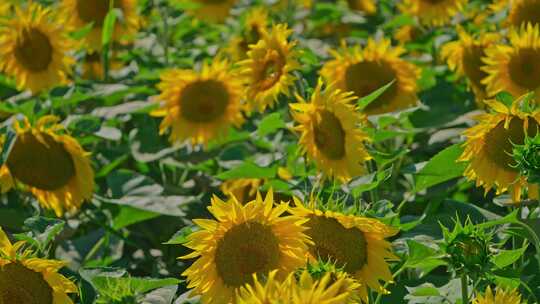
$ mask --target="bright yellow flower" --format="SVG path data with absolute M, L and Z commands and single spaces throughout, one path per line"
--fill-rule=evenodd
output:
M 227 180 L 220 186 L 220 190 L 226 195 L 230 197 L 235 197 L 239 202 L 246 203 L 255 199 L 261 185 L 264 183 L 264 179 L 249 178 L 240 178 L 238 179 L 233 179 Z
M 388 226 L 375 219 L 351 215 L 346 215 L 336 212 L 319 210 L 312 206 L 306 207 L 299 200 L 295 199 L 296 207 L 291 210 L 292 214 L 308 219 L 306 233 L 314 243 L 309 248 L 310 257 L 314 260 L 320 258 L 329 260 L 349 274 L 361 284 L 358 290 L 361 300 L 367 304 L 368 298 L 368 287 L 379 293 L 387 293 L 380 281 L 392 282 L 392 276 L 387 261 L 398 259 L 391 251 L 391 244 L 384 239 L 398 234 L 398 230 Z
M 89 160 L 88 153 L 84 151 L 76 139 L 62 132 L 63 126 L 57 124 L 59 118 L 52 116 L 45 116 L 39 120 L 33 128 L 27 120 L 14 123 L 17 136 L 5 164 L 1 169 L 4 178 L 0 179 L 3 183 L 3 188 L 15 184 L 32 193 L 44 208 L 51 209 L 59 216 L 67 212 L 74 212 L 78 210 L 83 202 L 92 198 L 94 186 L 94 173 Z
M 160 108 L 151 114 L 163 118 L 160 127 L 160 134 L 165 133 L 168 129 L 172 129 L 169 138 L 172 143 L 190 139 L 195 144 L 207 144 L 209 140 L 225 136 L 230 126 L 240 126 L 244 120 L 241 111 L 242 84 L 237 75 L 231 71 L 230 64 L 226 61 L 215 59 L 211 65 L 203 64 L 201 71 L 173 69 L 161 74 L 161 82 L 157 87 L 162 91 L 158 98 L 162 103 Z
M 494 187 L 499 194 L 509 190 L 515 203 L 521 199 L 522 189 L 528 188 L 530 198 L 538 198 L 538 185 L 528 185 L 524 177 L 521 177 L 517 169 L 512 166 L 516 163 L 512 157 L 513 144 L 519 145 L 523 144 L 526 132 L 529 136 L 534 136 L 540 124 L 540 112 L 527 113 L 520 110 L 521 99 L 516 99 L 511 107 L 494 100 L 485 101 L 492 112 L 477 116 L 478 124 L 463 132 L 467 139 L 464 145 L 464 151 L 458 160 L 468 162 L 464 175 L 470 180 L 476 181 L 476 186 L 484 188 L 486 193 Z
M 90 23 L 93 23 L 91 31 L 85 38 L 86 45 L 89 51 L 100 51 L 102 43 L 102 34 L 105 19 L 109 11 L 111 4 L 111 0 L 62 0 L 62 7 L 65 15 L 69 17 L 69 24 L 76 29 L 80 29 Z M 137 0 L 113 0 L 114 8 L 122 10 L 122 20 L 116 20 L 113 36 L 113 41 L 121 43 L 126 43 L 132 41 L 138 30 L 140 25 L 140 18 L 137 13 Z
M 214 0 L 192 0 L 196 7 L 188 9 L 188 13 L 201 20 L 212 22 L 223 22 L 229 15 L 231 10 L 236 4 L 238 0 L 222 0 L 218 1 Z
M 67 84 L 74 60 L 66 54 L 70 49 L 71 45 L 64 31 L 60 20 L 53 15 L 50 9 L 46 9 L 35 3 L 31 3 L 26 9 L 22 9 L 20 5 L 15 8 L 15 15 L 5 20 L 0 19 L 0 66 L 0 70 L 10 76 L 15 78 L 18 89 L 29 89 L 34 93 L 38 93 L 56 86 Z
M 280 94 L 288 96 L 290 92 L 290 88 L 293 84 L 296 78 L 292 73 L 299 68 L 298 53 L 294 48 L 297 42 L 289 42 L 288 38 L 292 32 L 283 24 L 279 24 L 272 27 L 271 32 L 263 32 L 262 38 L 254 45 L 252 45 L 248 55 L 248 59 L 240 62 L 241 73 L 247 85 L 246 93 L 247 103 L 247 112 L 256 111 L 263 112 L 267 107 L 271 107 L 277 100 Z
M 229 47 L 229 51 L 234 61 L 245 59 L 247 58 L 247 54 L 249 50 L 249 46 L 257 43 L 262 37 L 263 33 L 267 31 L 267 25 L 269 20 L 268 13 L 263 7 L 257 7 L 249 11 L 244 21 L 241 34 L 238 36 L 233 38 Z
M 28 251 L 20 252 L 25 242 L 11 243 L 0 226 L 0 303 L 3 304 L 31 303 L 36 304 L 73 304 L 73 301 L 69 298 L 68 293 L 78 293 L 77 286 L 71 281 L 57 272 L 67 263 L 56 260 L 50 260 L 31 257 L 32 252 Z
M 421 29 L 419 26 L 413 25 L 406 25 L 396 29 L 393 35 L 394 38 L 398 41 L 403 44 L 416 40 L 421 34 Z
M 402 4 L 399 5 L 400 10 L 419 19 L 420 23 L 431 26 L 439 26 L 448 24 L 455 15 L 462 10 L 469 0 L 439 0 L 435 1 L 431 0 L 404 0 Z
M 340 50 L 331 50 L 334 59 L 324 64 L 320 74 L 329 83 L 335 82 L 337 88 L 343 91 L 352 91 L 357 98 L 366 96 L 395 79 L 395 83 L 374 101 L 365 108 L 364 112 L 369 115 L 386 113 L 407 108 L 416 104 L 417 100 L 417 87 L 416 82 L 420 75 L 419 68 L 399 57 L 406 51 L 402 46 L 392 47 L 389 39 L 383 39 L 378 42 L 370 38 L 364 48 L 356 47 L 351 49 L 344 47 Z
M 234 198 L 226 202 L 214 197 L 208 209 L 217 220 L 197 219 L 193 221 L 202 229 L 189 235 L 186 246 L 195 251 L 181 258 L 187 259 L 198 258 L 183 274 L 187 279 L 189 288 L 193 288 L 191 293 L 201 295 L 202 303 L 229 303 L 233 300 L 237 291 L 246 284 L 253 284 L 253 274 L 263 275 L 277 269 L 276 277 L 282 279 L 297 268 L 304 265 L 309 241 L 304 233 L 305 227 L 301 226 L 304 220 L 296 216 L 283 215 L 288 209 L 288 204 L 282 203 L 274 206 L 273 192 L 269 191 L 264 200 L 259 194 L 255 200 L 243 205 Z
M 493 293 L 491 287 L 488 286 L 484 295 L 479 295 L 471 302 L 474 304 L 519 304 L 523 303 L 521 300 L 521 296 L 517 290 L 505 290 L 501 288 L 497 288 L 495 293 Z
M 536 96 L 540 96 L 540 34 L 538 25 L 533 26 L 529 24 L 518 29 L 514 28 L 510 28 L 509 35 L 510 45 L 495 45 L 485 51 L 487 56 L 483 59 L 486 65 L 483 69 L 488 75 L 482 82 L 486 87 L 488 95 L 493 96 L 502 91 L 506 91 L 515 96 L 520 96 L 531 91 L 535 92 Z
M 361 130 L 359 126 L 364 118 L 351 103 L 355 99 L 350 92 L 346 93 L 334 88 L 331 84 L 322 90 L 322 80 L 320 80 L 308 103 L 298 95 L 299 103 L 290 104 L 293 118 L 299 124 L 294 128 L 300 135 L 299 143 L 308 156 L 327 177 L 336 178 L 343 182 L 348 182 L 351 178 L 364 174 L 365 170 L 364 162 L 371 158 L 362 142 L 370 140 L 368 135 Z
M 508 25 L 518 27 L 531 23 L 532 25 L 536 25 L 540 23 L 540 1 L 536 0 L 513 0 L 509 2 L 511 6 L 508 17 L 505 23 Z
M 377 10 L 377 6 L 376 5 L 375 0 L 347 0 L 347 3 L 350 9 L 364 12 L 366 14 L 371 15 L 375 14 Z

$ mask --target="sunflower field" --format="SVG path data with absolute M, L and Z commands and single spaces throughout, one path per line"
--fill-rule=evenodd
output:
M 540 55 L 540 0 L 0 0 L 0 304 L 403 304 L 540 304 Z

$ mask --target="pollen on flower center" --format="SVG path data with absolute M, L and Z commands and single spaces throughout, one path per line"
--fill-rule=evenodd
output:
M 463 54 L 463 67 L 466 77 L 471 81 L 473 85 L 479 88 L 483 88 L 485 86 L 480 82 L 489 75 L 480 68 L 485 65 L 482 61 L 482 57 L 485 56 L 484 52 L 483 47 L 479 46 L 470 46 L 472 47 L 465 48 Z
M 354 92 L 357 97 L 362 97 L 366 96 L 395 79 L 396 75 L 393 69 L 388 65 L 386 65 L 382 62 L 365 61 L 354 64 L 348 67 L 345 73 L 345 81 L 347 90 Z M 380 96 L 376 100 L 369 104 L 366 110 L 378 108 L 391 100 L 396 95 L 397 87 L 395 84 L 389 88 Z
M 252 275 L 256 273 L 261 274 L 266 274 L 271 270 L 278 268 L 280 257 L 279 241 L 269 226 L 253 221 L 249 221 L 233 227 L 227 231 L 222 239 L 218 243 L 215 255 L 215 261 L 218 274 L 226 285 L 234 287 L 238 287 L 252 282 Z
M 13 304 L 17 303 L 32 304 L 53 304 L 53 290 L 45 280 L 41 274 L 31 270 L 18 263 L 10 263 L 0 268 L 0 304 Z
M 183 118 L 189 121 L 197 123 L 205 123 L 213 121 L 224 115 L 230 99 L 228 91 L 224 85 L 220 82 L 215 80 L 200 80 L 187 85 L 183 90 L 180 97 L 181 114 Z
M 49 39 L 45 34 L 38 29 L 29 27 L 22 30 L 21 35 L 17 41 L 15 48 L 15 57 L 19 63 L 27 69 L 34 72 L 38 72 L 46 70 L 52 61 L 53 55 L 53 48 Z
M 110 6 L 110 0 L 77 0 L 76 9 L 79 16 L 83 21 L 88 23 L 93 22 L 94 26 L 101 27 L 103 26 L 105 18 L 109 10 Z M 122 1 L 116 0 L 114 3 L 114 8 L 121 8 L 120 3 L 118 3 Z
M 540 87 L 540 49 L 528 48 L 520 49 L 511 59 L 509 63 L 509 75 L 512 80 L 519 85 L 530 90 L 534 90 Z
M 13 176 L 24 184 L 44 190 L 56 190 L 66 185 L 76 173 L 74 162 L 71 156 L 62 143 L 58 142 L 51 136 L 45 133 L 40 133 L 39 138 L 30 132 L 26 132 L 18 135 L 15 143 L 8 157 L 6 164 Z
M 315 256 L 335 262 L 337 267 L 343 267 L 346 272 L 353 273 L 362 269 L 367 263 L 367 244 L 365 236 L 363 232 L 356 228 L 346 228 L 334 218 L 312 215 L 306 225 L 308 229 L 305 233 L 312 238 L 314 245 L 310 247 L 310 252 Z
M 322 154 L 328 158 L 333 160 L 342 159 L 345 155 L 345 133 L 339 119 L 331 112 L 327 110 L 320 111 L 320 119 L 314 123 L 314 138 L 315 144 Z

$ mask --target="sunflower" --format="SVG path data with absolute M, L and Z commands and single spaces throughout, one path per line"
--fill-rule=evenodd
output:
M 71 72 L 71 67 L 74 63 L 74 59 L 67 55 L 71 45 L 62 28 L 62 24 L 52 13 L 51 9 L 46 9 L 35 3 L 31 3 L 25 11 L 19 6 L 15 6 L 15 15 L 0 22 L 0 70 L 15 78 L 18 89 L 30 89 L 34 94 L 56 86 L 68 83 L 68 76 Z
M 44 304 L 71 304 L 74 302 L 69 298 L 68 293 L 78 293 L 77 286 L 71 281 L 57 272 L 67 264 L 57 260 L 50 260 L 32 257 L 32 252 L 28 250 L 20 252 L 24 242 L 11 243 L 6 235 L 0 226 L 0 303 L 5 304 L 25 303 Z
M 536 96 L 540 96 L 540 63 L 540 37 L 538 25 L 533 26 L 529 23 L 527 26 L 523 26 L 519 29 L 511 28 L 509 32 L 510 45 L 494 45 L 486 50 L 486 56 L 483 61 L 486 65 L 482 68 L 488 75 L 482 82 L 486 86 L 487 94 L 493 96 L 502 91 L 506 91 L 515 96 L 520 96 L 531 91 L 535 92 Z
M 422 24 L 430 26 L 441 26 L 449 23 L 454 16 L 464 8 L 468 1 L 469 0 L 404 0 L 402 4 L 399 5 L 400 10 L 412 16 L 416 16 Z
M 228 303 L 233 300 L 235 294 L 243 285 L 253 283 L 253 274 L 266 274 L 273 270 L 277 270 L 276 277 L 283 279 L 288 274 L 304 264 L 307 251 L 308 238 L 304 233 L 305 228 L 301 225 L 306 221 L 299 217 L 290 215 L 283 215 L 289 208 L 287 204 L 282 203 L 274 207 L 273 192 L 269 191 L 264 200 L 259 194 L 255 200 L 243 205 L 234 198 L 226 202 L 214 197 L 208 210 L 215 216 L 216 220 L 199 219 L 193 221 L 202 228 L 188 237 L 187 247 L 194 250 L 191 254 L 185 255 L 183 259 L 198 258 L 183 274 L 187 279 L 189 288 L 193 288 L 192 293 L 201 295 L 202 303 Z
M 257 43 L 261 39 L 263 32 L 267 31 L 267 26 L 269 18 L 267 10 L 261 7 L 257 7 L 248 12 L 245 19 L 241 34 L 237 37 L 233 38 L 229 47 L 232 57 L 235 61 L 245 59 L 247 58 L 247 53 L 249 50 L 249 46 Z
M 396 235 L 398 230 L 388 226 L 375 219 L 343 214 L 330 211 L 322 211 L 311 207 L 306 207 L 299 200 L 295 199 L 296 207 L 291 210 L 292 214 L 309 220 L 304 224 L 307 228 L 306 233 L 315 244 L 309 246 L 310 257 L 314 260 L 320 259 L 329 260 L 349 274 L 361 284 L 358 290 L 361 300 L 367 303 L 368 299 L 368 287 L 380 293 L 388 293 L 379 281 L 392 281 L 392 276 L 387 261 L 398 259 L 391 251 L 391 244 L 384 239 Z
M 157 86 L 161 91 L 159 98 L 163 103 L 160 108 L 151 114 L 155 116 L 164 117 L 160 126 L 160 134 L 165 133 L 170 127 L 172 130 L 169 138 L 172 143 L 190 138 L 193 144 L 201 143 L 207 144 L 210 139 L 223 137 L 231 125 L 240 126 L 243 121 L 241 110 L 242 84 L 235 73 L 231 72 L 229 62 L 222 60 L 215 59 L 211 65 L 203 64 L 201 71 L 173 69 L 161 74 L 161 83 Z
M 396 29 L 393 35 L 394 39 L 403 44 L 413 41 L 417 40 L 422 34 L 422 30 L 419 26 L 415 25 L 406 25 Z
M 220 1 L 212 0 L 191 0 L 195 4 L 193 8 L 188 8 L 188 13 L 192 15 L 196 18 L 202 20 L 212 22 L 223 22 L 229 15 L 231 10 L 236 4 L 238 0 L 218 0 Z
M 484 295 L 478 295 L 474 300 L 473 298 L 472 304 L 520 304 L 522 303 L 521 299 L 521 295 L 519 294 L 517 290 L 506 290 L 501 288 L 497 288 L 495 293 L 493 293 L 491 287 L 488 286 Z
M 100 52 L 94 51 L 96 52 L 90 52 L 86 54 L 83 61 L 82 72 L 82 76 L 86 79 L 104 79 L 104 70 L 102 56 Z M 122 67 L 122 63 L 115 58 L 116 56 L 115 52 L 111 52 L 111 58 L 109 58 L 109 67 L 110 71 L 118 69 Z
M 357 98 L 364 97 L 395 79 L 395 83 L 374 101 L 365 108 L 364 112 L 369 115 L 386 113 L 410 107 L 417 102 L 417 87 L 416 82 L 420 74 L 419 68 L 399 57 L 406 51 L 402 46 L 392 47 L 389 39 L 383 39 L 378 42 L 370 38 L 363 49 L 358 47 L 351 49 L 344 47 L 340 50 L 331 50 L 334 59 L 324 64 L 321 71 L 321 76 L 329 82 L 336 82 L 337 88 L 343 91 L 352 91 Z
M 535 25 L 540 23 L 540 1 L 536 0 L 514 0 L 510 1 L 511 7 L 506 23 L 507 25 L 519 27 L 522 25 L 525 25 L 529 23 Z
M 347 0 L 348 7 L 352 10 L 362 11 L 363 12 L 368 15 L 374 15 L 378 9 L 374 0 Z
M 74 28 L 79 29 L 91 23 L 93 24 L 91 30 L 85 38 L 86 45 L 89 51 L 100 51 L 102 43 L 102 33 L 105 19 L 109 11 L 111 4 L 111 0 L 63 0 L 62 5 L 64 12 L 69 18 L 69 24 Z M 137 13 L 137 0 L 113 0 L 114 8 L 121 10 L 123 18 L 116 22 L 113 37 L 114 41 L 122 43 L 126 43 L 131 41 L 137 32 L 140 24 L 140 19 Z
M 270 32 L 263 32 L 261 38 L 256 44 L 251 46 L 248 52 L 248 59 L 241 61 L 240 64 L 241 73 L 247 86 L 246 95 L 248 102 L 246 111 L 249 112 L 256 110 L 262 112 L 269 106 L 271 107 L 277 100 L 280 94 L 289 95 L 289 90 L 296 79 L 292 72 L 300 67 L 298 60 L 299 53 L 294 48 L 297 42 L 289 42 L 288 38 L 292 32 L 283 24 L 279 24 L 272 27 Z
M 458 27 L 457 31 L 460 40 L 450 42 L 444 45 L 441 51 L 441 56 L 445 58 L 450 69 L 456 72 L 459 76 L 466 77 L 471 88 L 475 95 L 477 101 L 480 105 L 486 96 L 486 88 L 482 81 L 488 74 L 481 68 L 485 65 L 481 58 L 486 57 L 486 50 L 503 38 L 498 33 L 487 33 L 483 34 L 478 37 L 474 37 L 466 32 L 463 28 Z
M 308 157 L 315 162 L 320 170 L 328 177 L 334 177 L 346 183 L 353 177 L 363 174 L 365 170 L 364 161 L 371 159 L 362 142 L 369 140 L 369 136 L 358 127 L 365 117 L 356 111 L 355 107 L 350 104 L 354 98 L 350 92 L 345 93 L 329 85 L 322 91 L 322 80 L 319 81 L 309 103 L 298 95 L 299 103 L 290 104 L 293 118 L 299 124 L 294 128 L 300 135 L 300 144 L 303 150 L 307 152 Z
M 464 151 L 458 160 L 468 162 L 464 175 L 470 180 L 475 180 L 478 187 L 482 186 L 486 193 L 494 187 L 499 194 L 509 190 L 514 202 L 519 202 L 523 189 L 528 187 L 529 197 L 538 198 L 538 185 L 528 185 L 524 177 L 520 176 L 518 169 L 514 168 L 515 162 L 512 157 L 513 145 L 520 145 L 524 143 L 525 135 L 534 136 L 540 125 L 540 110 L 530 114 L 520 109 L 522 99 L 516 99 L 510 107 L 496 100 L 486 100 L 485 102 L 493 112 L 480 115 L 476 118 L 479 123 L 465 131 L 466 141 L 464 145 Z
M 91 199 L 94 186 L 94 173 L 88 155 L 74 138 L 61 132 L 63 127 L 57 123 L 59 119 L 53 116 L 45 116 L 37 121 L 36 126 L 32 127 L 26 118 L 23 122 L 16 122 L 14 126 L 17 136 L 6 161 L 0 171 L 11 176 L 11 181 L 32 193 L 44 208 L 51 209 L 59 216 L 67 212 L 72 212 L 79 209 L 83 201 Z M 2 188 L 7 187 L 8 178 L 2 178 L 3 183 Z
M 255 199 L 260 186 L 264 183 L 264 179 L 250 178 L 240 178 L 238 179 L 231 179 L 224 182 L 220 187 L 221 191 L 226 195 L 230 197 L 234 197 L 240 202 L 246 203 Z

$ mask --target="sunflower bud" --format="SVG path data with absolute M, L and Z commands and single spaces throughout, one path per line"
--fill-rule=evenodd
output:
M 528 181 L 532 183 L 540 183 L 540 134 L 538 133 L 533 137 L 526 137 L 523 145 L 514 145 L 513 153 L 513 157 L 516 162 L 516 168 L 520 171 L 522 175 L 527 177 Z

